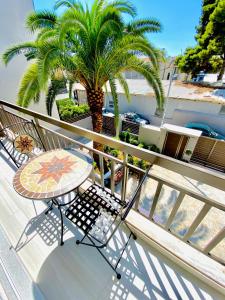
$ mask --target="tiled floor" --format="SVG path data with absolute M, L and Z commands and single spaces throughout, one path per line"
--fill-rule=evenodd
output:
M 23 198 L 16 194 L 12 186 L 12 179 L 15 172 L 13 166 L 8 163 L 2 151 L 0 151 L 0 218 L 1 224 L 14 248 L 28 271 L 41 290 L 46 299 L 51 300 L 71 299 L 80 300 L 136 299 L 144 300 L 151 299 L 202 299 L 224 299 L 224 298 L 193 276 L 182 269 L 150 247 L 144 242 L 139 239 L 131 242 L 121 261 L 120 269 L 122 276 L 120 282 L 116 279 L 113 272 L 100 256 L 95 249 L 75 245 L 75 238 L 81 237 L 81 233 L 73 226 L 69 222 L 65 222 L 65 243 L 63 247 L 59 246 L 59 235 L 60 219 L 56 208 L 46 217 L 42 211 L 47 207 L 43 202 L 33 202 Z M 106 254 L 113 259 L 118 255 L 118 251 L 125 236 L 125 232 L 120 229 L 110 245 L 110 249 Z

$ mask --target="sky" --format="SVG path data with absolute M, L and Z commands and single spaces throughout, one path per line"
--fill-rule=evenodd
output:
M 173 56 L 183 53 L 187 47 L 196 45 L 194 37 L 195 33 L 195 28 L 198 24 L 201 11 L 201 6 L 202 0 L 131 0 L 137 8 L 138 16 L 139 18 L 146 17 L 152 17 L 157 19 L 161 22 L 163 29 L 161 33 L 150 34 L 149 39 L 157 48 L 165 48 L 168 55 Z M 46 9 L 52 9 L 56 0 L 33 0 L 37 10 Z M 93 0 L 86 0 L 90 4 Z

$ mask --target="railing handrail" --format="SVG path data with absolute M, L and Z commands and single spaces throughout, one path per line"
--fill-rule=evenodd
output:
M 215 186 L 211 180 L 216 181 L 216 187 L 222 187 L 224 191 L 224 176 L 214 172 L 213 177 L 207 170 L 189 165 L 162 155 L 144 150 L 99 134 L 93 132 L 52 118 L 17 106 L 6 102 L 0 101 L 0 111 L 1 121 L 6 127 L 9 122 L 15 123 L 19 119 L 23 119 L 23 116 L 19 116 L 9 110 L 4 109 L 4 105 L 10 108 L 30 116 L 34 117 L 34 122 L 41 139 L 47 145 L 46 150 L 69 147 L 78 147 L 81 149 L 86 149 L 90 155 L 96 154 L 99 155 L 100 167 L 97 171 L 94 169 L 89 179 L 91 183 L 97 181 L 103 188 L 107 188 L 104 178 L 104 169 L 103 156 L 109 163 L 109 167 L 111 171 L 110 182 L 111 193 L 115 194 L 115 165 L 118 164 L 122 166 L 123 173 L 121 190 L 118 196 L 125 201 L 127 194 L 127 184 L 129 176 L 129 171 L 134 171 L 137 180 L 139 184 L 142 182 L 144 170 L 129 163 L 128 157 L 128 153 L 151 162 L 152 157 L 155 164 L 161 166 L 166 167 L 187 177 L 188 172 L 192 174 L 198 175 L 197 181 L 209 182 L 211 186 Z M 213 251 L 221 242 L 225 237 L 225 228 L 222 221 L 222 228 L 211 237 L 209 237 L 203 247 L 197 243 L 193 242 L 191 238 L 194 236 L 197 229 L 212 210 L 213 207 L 225 212 L 225 203 L 219 199 L 214 200 L 210 195 L 206 195 L 202 192 L 182 183 L 175 175 L 175 181 L 171 172 L 168 174 L 164 172 L 161 175 L 160 168 L 152 169 L 152 172 L 147 176 L 157 183 L 149 210 L 142 211 L 141 200 L 142 202 L 141 191 L 136 199 L 133 209 L 150 221 L 156 224 L 166 231 L 202 253 L 224 265 L 225 261 L 221 251 L 213 253 Z M 43 126 L 39 122 L 39 120 L 43 121 L 76 134 L 79 134 L 101 143 L 120 149 L 123 153 L 122 158 L 117 158 L 91 147 L 48 128 L 50 126 Z M 173 225 L 177 215 L 185 200 L 186 195 L 202 202 L 200 209 L 188 225 L 184 234 L 179 234 L 179 232 L 173 230 Z M 168 215 L 163 222 L 157 220 L 157 209 L 160 196 L 165 185 L 178 192 L 175 202 L 170 210 L 167 211 Z M 180 168 L 183 172 L 178 172 Z
M 42 121 L 66 130 L 73 133 L 87 138 L 95 141 L 102 144 L 115 148 L 124 152 L 138 157 L 149 162 L 174 171 L 180 174 L 197 180 L 201 179 L 201 182 L 205 183 L 222 190 L 225 190 L 225 175 L 220 174 L 212 170 L 207 170 L 207 173 L 203 167 L 191 165 L 185 162 L 179 161 L 170 157 L 134 146 L 121 141 L 116 140 L 110 137 L 102 135 L 87 129 L 82 128 L 78 126 L 67 123 L 46 115 L 39 113 L 33 111 L 16 105 L 5 101 L 0 100 L 0 104 L 7 107 L 35 118 Z
M 185 192 L 185 194 L 195 198 L 202 202 L 210 204 L 213 207 L 215 207 L 221 210 L 225 211 L 225 202 L 218 201 L 211 198 L 207 195 L 204 195 L 200 192 L 187 187 L 184 187 L 180 184 L 178 184 L 169 178 L 165 180 L 162 176 L 151 173 L 150 173 L 148 177 L 159 182 L 161 182 L 164 184 L 181 192 Z M 64 139 L 77 145 L 78 147 L 83 148 L 89 151 L 91 151 L 97 154 L 101 155 L 103 154 L 99 151 L 94 149 L 87 145 L 83 144 L 80 142 L 72 139 L 61 134 L 62 133 L 55 132 L 43 126 L 40 127 L 45 130 L 47 129 L 48 131 L 53 133 L 60 137 L 64 138 Z M 125 163 L 124 161 L 109 154 L 105 153 L 104 152 L 104 157 L 109 159 L 117 164 L 126 165 L 132 170 L 135 171 L 140 174 L 145 173 L 145 171 L 129 163 Z

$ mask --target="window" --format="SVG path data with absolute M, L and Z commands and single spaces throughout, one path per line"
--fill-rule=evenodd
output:
M 221 114 L 225 114 L 225 105 L 222 105 L 219 113 Z
M 109 100 L 109 107 L 113 108 L 114 106 L 114 102 L 111 100 Z

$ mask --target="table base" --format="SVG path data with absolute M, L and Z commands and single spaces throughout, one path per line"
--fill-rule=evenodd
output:
M 50 199 L 51 204 L 50 205 L 45 212 L 45 216 L 46 215 L 53 209 L 53 206 L 57 207 L 60 213 L 61 225 L 61 230 L 60 245 L 62 246 L 64 243 L 63 239 L 64 229 L 63 215 L 62 212 L 61 207 L 67 206 L 68 205 L 75 201 L 79 195 L 78 188 L 76 191 L 76 196 L 70 201 L 66 203 L 62 204 L 60 204 L 57 198 L 54 198 Z

